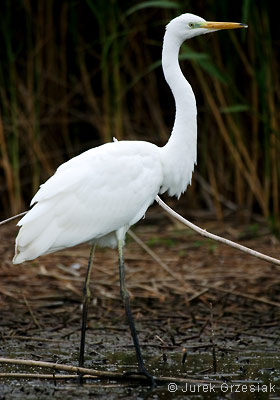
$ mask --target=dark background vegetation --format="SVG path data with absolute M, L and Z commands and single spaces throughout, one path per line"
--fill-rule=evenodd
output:
M 165 83 L 160 66 L 162 40 L 165 23 L 182 12 L 191 12 L 210 20 L 240 21 L 249 24 L 249 30 L 216 33 L 194 39 L 183 46 L 181 66 L 197 95 L 199 136 L 198 141 L 198 164 L 192 185 L 181 202 L 185 215 L 191 209 L 205 209 L 221 220 L 227 212 L 238 212 L 249 220 L 253 214 L 261 214 L 276 230 L 279 225 L 279 98 L 280 94 L 279 73 L 279 27 L 277 3 L 247 0 L 239 1 L 210 0 L 160 1 L 47 0 L 1 0 L 0 21 L 0 213 L 3 217 L 25 210 L 32 196 L 38 188 L 55 170 L 60 163 L 89 148 L 111 140 L 113 136 L 119 139 L 143 139 L 162 145 L 168 140 L 174 117 L 174 103 L 169 89 Z

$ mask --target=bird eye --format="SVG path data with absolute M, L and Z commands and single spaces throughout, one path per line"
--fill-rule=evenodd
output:
M 190 28 L 194 28 L 194 23 L 190 22 L 189 25 Z

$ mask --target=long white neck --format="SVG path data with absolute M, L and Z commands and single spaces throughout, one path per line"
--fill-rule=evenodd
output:
M 161 192 L 168 190 L 170 195 L 176 195 L 179 197 L 181 193 L 185 191 L 187 186 L 190 182 L 196 159 L 197 149 L 197 122 L 196 117 L 197 113 L 195 97 L 190 85 L 183 75 L 179 65 L 178 57 L 180 48 L 182 41 L 175 36 L 172 31 L 167 30 L 164 37 L 162 57 L 162 65 L 165 78 L 172 91 L 175 101 L 176 112 L 174 125 L 168 142 L 162 149 L 162 160 L 164 167 L 164 180 Z

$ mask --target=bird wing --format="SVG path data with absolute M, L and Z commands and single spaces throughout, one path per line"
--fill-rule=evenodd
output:
M 14 262 L 21 262 L 27 259 L 33 259 L 43 254 L 91 240 L 100 238 L 124 226 L 128 228 L 141 218 L 158 193 L 162 180 L 162 169 L 157 147 L 149 143 L 124 141 L 120 142 L 110 143 L 88 151 L 76 157 L 61 165 L 53 176 L 41 186 L 31 202 L 34 206 L 18 223 L 21 227 L 16 242 L 16 254 Z

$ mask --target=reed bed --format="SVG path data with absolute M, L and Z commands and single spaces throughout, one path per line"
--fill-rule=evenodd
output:
M 9 215 L 23 210 L 38 187 L 64 161 L 86 149 L 112 140 L 113 135 L 119 139 L 143 139 L 162 145 L 167 139 L 174 119 L 174 105 L 160 68 L 161 44 L 165 24 L 173 17 L 183 12 L 193 12 L 209 20 L 234 20 L 249 24 L 249 30 L 241 32 L 225 32 L 196 39 L 184 45 L 181 53 L 182 69 L 192 85 L 197 96 L 199 132 L 197 176 L 183 206 L 209 209 L 221 220 L 227 210 L 227 204 L 234 204 L 237 211 L 248 209 L 247 215 L 258 213 L 265 217 L 274 230 L 279 230 L 279 114 L 278 110 L 280 89 L 278 68 L 279 54 L 275 24 L 276 7 L 272 2 L 244 1 L 236 3 L 234 8 L 221 0 L 213 2 L 173 1 L 118 2 L 114 1 L 88 0 L 84 2 L 44 0 L 36 2 L 30 0 L 14 1 L 3 0 L 0 18 L 0 46 L 1 52 L 0 75 L 0 200 L 1 214 Z M 208 184 L 208 194 L 198 177 Z

